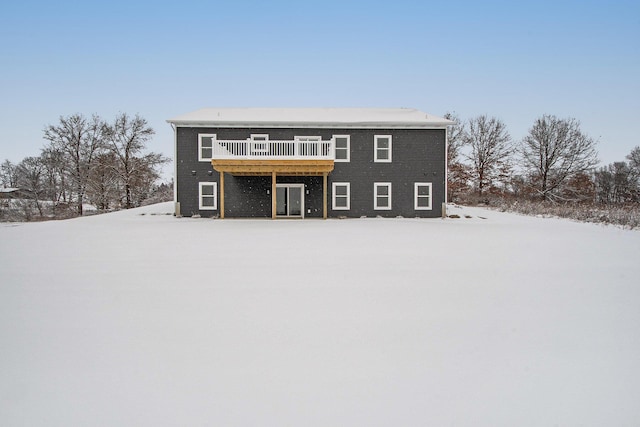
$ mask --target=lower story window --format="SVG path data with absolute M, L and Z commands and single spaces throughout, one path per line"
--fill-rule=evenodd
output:
M 338 182 L 334 182 L 332 185 L 332 210 L 350 210 L 350 183 Z
M 217 183 L 213 182 L 199 182 L 199 210 L 217 210 Z
M 374 183 L 374 210 L 392 210 L 392 201 L 391 197 L 392 183 Z
M 415 183 L 414 188 L 414 200 L 415 210 L 432 210 L 432 183 Z

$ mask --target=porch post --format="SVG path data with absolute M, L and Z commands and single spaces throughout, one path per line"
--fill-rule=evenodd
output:
M 272 170 L 272 184 L 271 188 L 272 202 L 272 219 L 276 219 L 276 205 L 277 201 L 276 194 L 276 172 Z
M 323 173 L 323 219 L 327 219 L 327 173 Z
M 220 218 L 224 220 L 224 193 L 225 195 L 224 188 L 224 173 L 222 170 L 220 173 Z

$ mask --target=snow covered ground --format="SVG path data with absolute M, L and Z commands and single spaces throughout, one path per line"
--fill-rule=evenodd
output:
M 111 214 L 48 223 L 0 224 L 0 426 L 610 426 L 638 426 L 640 410 L 640 232 L 553 219 L 533 218 L 471 208 L 453 208 L 461 219 L 245 220 L 177 219 L 170 215 L 170 203 Z

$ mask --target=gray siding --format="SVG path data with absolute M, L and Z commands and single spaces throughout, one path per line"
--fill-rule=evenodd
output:
M 247 139 L 252 134 L 269 134 L 269 138 L 275 140 L 293 140 L 295 136 L 320 136 L 324 139 L 329 139 L 334 135 L 350 135 L 350 162 L 336 162 L 334 171 L 328 175 L 328 217 L 352 217 L 371 216 L 394 217 L 440 217 L 445 194 L 445 129 L 267 129 L 187 128 L 177 127 L 177 197 L 183 215 L 218 216 L 220 211 L 199 211 L 198 206 L 198 182 L 219 182 L 219 174 L 213 170 L 210 162 L 198 162 L 198 133 L 214 133 L 221 139 Z M 235 177 L 225 173 L 225 217 L 271 217 L 270 177 Z M 322 217 L 322 177 L 278 176 L 277 183 L 302 183 L 306 184 L 305 205 L 305 218 Z M 350 182 L 350 210 L 331 210 L 332 182 Z M 432 211 L 414 210 L 414 186 L 416 182 L 432 182 Z M 374 135 L 392 135 L 392 163 L 374 163 Z M 392 182 L 392 210 L 374 210 L 374 182 Z

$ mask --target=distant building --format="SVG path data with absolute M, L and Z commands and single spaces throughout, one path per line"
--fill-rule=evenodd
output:
M 24 189 L 16 188 L 6 188 L 0 187 L 0 199 L 25 199 L 32 198 L 32 192 L 28 190 Z
M 182 115 L 168 120 L 175 132 L 175 198 L 177 214 L 226 217 L 303 218 L 351 217 L 440 217 L 446 196 L 446 127 L 454 122 L 413 109 L 285 108 L 208 108 Z

